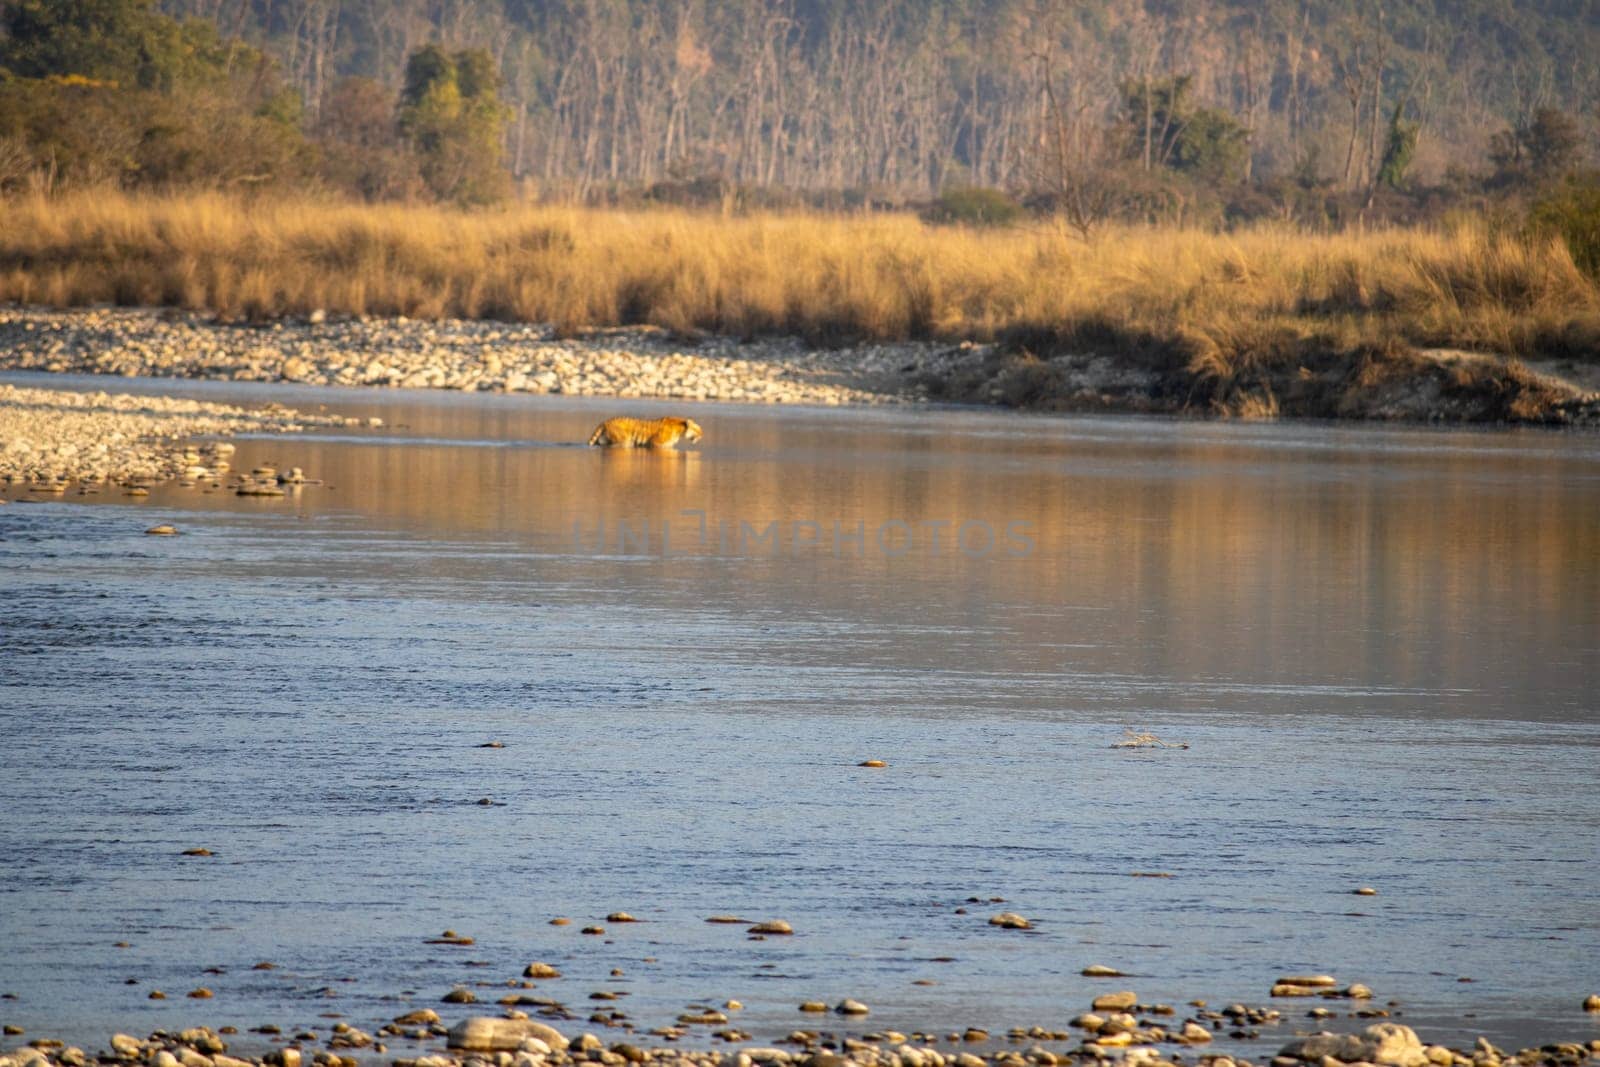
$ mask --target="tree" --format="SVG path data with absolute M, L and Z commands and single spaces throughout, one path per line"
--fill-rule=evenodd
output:
M 1390 120 L 1381 162 L 1377 177 L 1379 183 L 1398 190 L 1404 187 L 1406 174 L 1414 157 L 1420 129 L 1419 123 L 1405 121 L 1401 115 L 1405 104 L 1401 103 L 1396 105 Z
M 1490 142 L 1489 157 L 1495 168 L 1494 183 L 1499 184 L 1528 184 L 1546 185 L 1565 176 L 1577 161 L 1582 141 L 1580 128 L 1572 117 L 1557 108 L 1541 107 L 1525 120 L 1494 135 Z
M 415 51 L 408 60 L 399 111 L 399 127 L 418 157 L 423 181 L 436 198 L 468 204 L 490 203 L 505 196 L 509 180 L 503 164 L 503 132 L 511 112 L 498 98 L 499 80 L 492 58 L 482 50 L 470 49 L 451 54 L 431 43 Z
M 1581 143 L 1581 132 L 1576 121 L 1563 111 L 1550 107 L 1540 107 L 1518 131 L 1518 136 L 1526 150 L 1529 165 L 1538 180 L 1562 177 L 1576 161 Z
M 321 151 L 323 177 L 339 188 L 351 191 L 368 200 L 402 199 L 420 192 L 421 182 L 416 159 L 401 140 L 396 124 L 392 93 L 374 80 L 350 77 L 335 84 L 324 97 L 314 131 Z
M 0 65 L 24 78 L 75 77 L 118 84 L 123 88 L 168 89 L 211 59 L 217 42 L 213 26 L 203 22 L 180 23 L 153 10 L 153 0 L 15 0 L 4 9 L 5 40 L 0 40 Z
M 1124 126 L 1130 158 L 1147 157 L 1155 164 L 1215 183 L 1238 181 L 1243 175 L 1249 147 L 1249 131 L 1230 114 L 1221 110 L 1193 106 L 1188 97 L 1193 83 L 1190 75 L 1178 75 L 1165 80 L 1124 83 Z

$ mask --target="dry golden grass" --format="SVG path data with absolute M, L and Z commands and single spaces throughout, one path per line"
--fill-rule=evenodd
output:
M 1230 379 L 1288 359 L 1406 345 L 1468 348 L 1520 355 L 1594 353 L 1600 340 L 1600 292 L 1556 241 L 1530 242 L 1469 227 L 1318 236 L 1274 227 L 1229 234 L 1135 228 L 1109 229 L 1088 242 L 1048 229 L 979 230 L 929 226 L 909 216 L 778 215 L 728 218 L 665 210 L 634 212 L 531 206 L 470 213 L 439 207 L 231 199 L 209 194 L 155 199 L 97 191 L 61 198 L 0 200 L 0 300 L 51 305 L 108 303 L 208 308 L 230 315 L 269 316 L 310 311 L 543 320 L 565 328 L 637 323 L 747 335 L 785 332 L 817 340 L 1008 337 L 1043 351 L 1062 346 L 1109 349 L 1183 365 L 1200 378 Z

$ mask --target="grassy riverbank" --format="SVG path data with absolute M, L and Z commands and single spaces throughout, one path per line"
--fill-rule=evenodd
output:
M 1043 226 L 990 230 L 929 226 L 910 216 L 783 215 L 728 218 L 663 210 L 644 213 L 533 206 L 469 213 L 435 207 L 237 200 L 211 195 L 158 199 L 99 194 L 0 201 L 0 300 L 69 307 L 106 302 L 204 309 L 247 319 L 311 313 L 505 319 L 554 323 L 561 332 L 635 323 L 739 337 L 794 334 L 820 344 L 914 339 L 1004 341 L 994 361 L 974 375 L 929 383 L 936 395 L 1035 406 L 1383 416 L 1372 397 L 1427 378 L 1403 417 L 1438 399 L 1442 417 L 1544 421 L 1583 397 L 1511 360 L 1600 362 L 1600 290 L 1557 241 L 1498 234 L 1481 225 L 1328 235 L 1272 227 L 1225 234 L 1185 230 L 1109 229 L 1087 242 Z M 1084 376 L 1088 356 L 1139 372 L 1136 396 L 1102 388 L 1106 374 Z M 1489 356 L 1441 361 L 1421 354 L 1438 349 Z

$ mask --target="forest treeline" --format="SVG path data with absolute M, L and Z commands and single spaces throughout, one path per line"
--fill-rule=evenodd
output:
M 1361 218 L 1430 218 L 1457 207 L 1547 197 L 1594 165 L 1600 106 L 1600 23 L 1589 0 L 1212 0 L 391 0 L 0 0 L 0 189 L 54 190 L 106 183 L 126 188 L 325 189 L 366 198 L 487 203 L 509 196 L 613 202 L 646 198 L 737 206 L 921 204 L 955 219 L 1003 221 L 1024 208 L 1051 213 L 1084 231 L 1111 217 L 1198 225 L 1273 217 L 1321 225 Z

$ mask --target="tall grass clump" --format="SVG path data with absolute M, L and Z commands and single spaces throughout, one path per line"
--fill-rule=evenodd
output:
M 1577 266 L 1593 279 L 1600 279 L 1600 184 L 1573 184 L 1536 202 L 1530 214 L 1530 225 L 1535 232 L 1555 235 L 1564 242 Z
M 213 193 L 160 198 L 100 192 L 0 200 L 0 300 L 64 306 L 106 302 L 212 310 L 225 316 L 264 317 L 311 312 L 548 321 L 565 330 L 636 323 L 745 336 L 792 333 L 815 341 L 1008 338 L 1036 350 L 1106 350 L 1175 365 L 1221 383 L 1314 352 L 1400 344 L 1492 350 L 1520 355 L 1594 353 L 1600 334 L 1600 292 L 1570 240 L 1544 233 L 1493 233 L 1480 226 L 1317 235 L 1275 226 L 1227 233 L 1130 227 L 1097 231 L 1089 241 L 1039 223 L 998 227 L 934 224 L 909 215 L 764 214 L 725 217 L 669 208 L 635 211 L 529 206 L 470 211 L 437 206 L 231 198 Z

